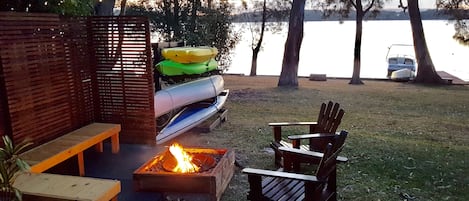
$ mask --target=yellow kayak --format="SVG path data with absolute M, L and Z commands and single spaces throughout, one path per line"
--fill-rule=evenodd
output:
M 215 57 L 218 53 L 218 52 L 217 48 L 213 47 L 200 46 L 198 47 L 182 47 L 166 48 L 162 50 L 162 56 L 167 59 L 180 63 L 198 63 L 207 61 Z

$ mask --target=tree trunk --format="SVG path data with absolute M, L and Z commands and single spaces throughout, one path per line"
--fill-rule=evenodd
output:
M 418 65 L 417 75 L 414 81 L 418 83 L 429 83 L 436 84 L 443 83 L 443 81 L 436 71 L 428 50 L 425 37 L 420 13 L 419 8 L 418 0 L 408 0 L 408 10 L 410 18 L 410 21 L 412 29 L 414 48 Z
M 121 0 L 121 5 L 120 5 L 121 7 L 120 14 L 118 14 L 122 16 L 126 14 L 126 4 L 127 0 Z
M 361 2 L 357 3 L 356 16 L 356 34 L 355 38 L 354 55 L 354 62 L 352 79 L 350 80 L 349 84 L 353 84 L 358 85 L 363 83 L 360 78 L 361 58 L 361 48 L 362 32 L 362 28 L 363 22 L 362 24 L 364 14 L 361 6 Z
M 299 55 L 302 41 L 303 37 L 304 16 L 305 0 L 293 0 L 292 8 L 290 12 L 289 27 L 287 39 L 285 45 L 282 67 L 281 73 L 279 79 L 278 86 L 285 86 L 298 87 L 298 77 L 297 75 L 298 71 Z
M 173 24 L 174 29 L 175 30 L 170 30 L 169 35 L 171 36 L 171 31 L 173 31 L 173 34 L 175 34 L 171 37 L 177 38 L 177 40 L 181 40 L 182 36 L 182 27 L 180 17 L 180 7 L 179 0 L 172 0 L 174 5 L 173 11 L 170 16 L 172 17 L 170 22 Z
M 101 2 L 97 2 L 95 5 L 95 15 L 100 16 L 112 16 L 113 14 L 113 9 L 115 4 L 115 0 L 102 0 Z
M 251 68 L 250 76 L 256 76 L 257 74 L 257 62 L 258 54 L 262 45 L 264 33 L 265 31 L 265 26 L 267 15 L 267 13 L 266 0 L 264 0 L 263 3 L 263 9 L 261 27 L 261 31 L 259 39 L 257 42 L 256 46 L 252 49 L 253 53 L 252 57 Z
M 250 76 L 256 76 L 257 74 L 257 61 L 259 50 L 260 49 L 253 49 L 253 53 L 252 57 L 251 66 Z
M 200 0 L 191 0 L 192 5 L 191 6 L 191 15 L 189 27 L 189 31 L 192 33 L 194 33 L 196 31 L 196 27 L 197 17 L 198 19 L 197 13 L 199 8 Z

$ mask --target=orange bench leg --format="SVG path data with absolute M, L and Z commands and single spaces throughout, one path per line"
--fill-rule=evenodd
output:
M 78 158 L 79 174 L 80 176 L 84 176 L 85 174 L 84 159 L 83 152 L 81 152 L 77 154 Z
M 119 133 L 114 134 L 116 135 L 111 136 L 112 152 L 113 153 L 118 153 L 120 148 L 119 141 Z
M 103 142 L 99 142 L 99 143 L 95 145 L 95 148 L 97 152 L 103 152 Z

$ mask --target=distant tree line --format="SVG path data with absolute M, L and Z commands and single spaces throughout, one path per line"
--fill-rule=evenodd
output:
M 345 17 L 341 16 L 336 13 L 334 13 L 327 17 L 325 17 L 325 12 L 322 10 L 305 10 L 304 21 L 328 21 L 351 20 L 356 20 L 356 16 L 355 11 L 350 11 L 350 15 Z M 409 20 L 409 16 L 407 12 L 404 13 L 401 9 L 389 9 L 387 10 L 382 10 L 375 16 L 368 14 L 364 16 L 364 20 Z M 454 18 L 451 14 L 437 9 L 427 9 L 422 11 L 421 12 L 422 20 L 449 20 Z M 233 22 L 256 22 L 260 20 L 260 11 L 258 12 L 250 12 L 239 14 L 235 14 L 233 17 Z M 277 20 L 284 22 L 288 22 L 288 15 L 280 19 L 274 18 L 267 19 L 267 22 L 277 22 Z M 464 18 L 469 19 L 469 14 Z

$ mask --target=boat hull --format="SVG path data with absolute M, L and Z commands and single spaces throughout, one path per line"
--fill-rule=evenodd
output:
M 163 75 L 168 76 L 189 75 L 203 74 L 204 73 L 215 70 L 217 69 L 218 65 L 217 61 L 215 59 L 211 59 L 209 60 L 204 62 L 196 63 L 190 63 L 186 64 L 180 63 L 170 60 L 164 60 L 157 64 L 156 69 Z
M 415 76 L 415 72 L 409 69 L 405 68 L 404 69 L 393 71 L 391 74 L 390 79 L 394 81 L 408 81 L 412 80 Z
M 196 104 L 185 108 L 176 116 L 169 122 L 167 126 L 162 129 L 156 136 L 156 143 L 161 144 L 165 143 L 174 138 L 182 134 L 200 124 L 209 118 L 217 113 L 224 105 L 227 99 L 230 90 L 225 90 L 217 96 L 216 95 L 215 101 L 209 105 L 203 104 Z
M 176 47 L 172 48 L 166 48 L 161 51 L 163 57 L 169 60 L 175 61 L 176 62 L 185 64 L 190 63 L 198 63 L 207 61 L 215 57 L 218 53 L 218 52 L 217 48 L 211 47 Z
M 158 117 L 167 113 L 172 110 L 204 100 L 211 98 L 216 96 L 222 92 L 224 88 L 224 81 L 222 75 L 215 75 L 208 77 L 206 77 L 189 82 L 173 85 L 169 87 L 156 92 L 154 98 L 155 117 Z

